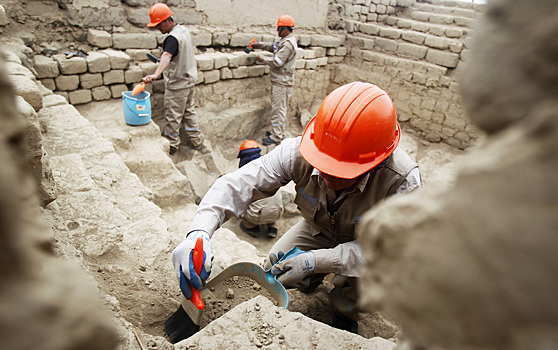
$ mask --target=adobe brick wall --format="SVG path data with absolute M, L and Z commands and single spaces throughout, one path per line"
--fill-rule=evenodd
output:
M 433 142 L 444 142 L 463 149 L 475 144 L 480 132 L 471 124 L 462 107 L 459 95 L 459 75 L 466 71 L 471 39 L 476 21 L 484 11 L 484 5 L 448 0 L 330 0 L 323 27 L 298 26 L 295 30 L 299 46 L 296 80 L 289 110 L 289 118 L 294 118 L 338 85 L 358 80 L 374 83 L 389 93 L 397 108 L 399 121 L 404 127 L 415 130 L 422 139 Z M 80 37 L 90 49 L 87 57 L 66 59 L 62 53 L 48 57 L 49 53 L 37 55 L 35 42 L 34 70 L 44 86 L 62 95 L 73 104 L 78 104 L 120 97 L 123 91 L 131 90 L 141 77 L 154 71 L 156 65 L 147 60 L 146 53 L 159 54 L 163 36 L 157 32 L 147 30 L 144 22 L 148 19 L 140 0 L 96 9 L 105 14 L 104 23 L 98 17 L 84 17 L 96 5 L 90 4 L 79 9 L 70 1 L 66 12 L 71 22 L 83 17 L 84 21 L 74 25 L 84 33 Z M 180 4 L 171 4 L 178 22 L 188 24 L 195 45 L 199 76 L 197 106 L 204 107 L 208 102 L 219 106 L 224 98 L 213 91 L 225 91 L 229 103 L 249 103 L 252 98 L 269 96 L 269 80 L 264 78 L 269 72 L 269 68 L 255 63 L 242 50 L 253 37 L 262 42 L 276 40 L 275 28 L 268 21 L 265 25 L 249 23 L 244 26 L 231 23 L 215 26 L 203 14 L 204 4 L 187 1 Z M 4 12 L 7 16 L 0 23 L 0 30 L 8 24 L 37 16 L 48 23 L 49 17 L 40 17 L 37 10 L 25 18 L 12 1 L 8 1 Z M 162 107 L 163 82 L 157 82 L 146 88 L 153 94 L 153 108 L 155 112 Z M 126 10 L 123 22 L 112 24 L 116 17 L 111 11 Z M 64 13 L 61 9 L 51 9 L 55 12 Z M 151 5 L 145 0 L 144 8 Z M 243 91 L 250 85 L 250 92 Z

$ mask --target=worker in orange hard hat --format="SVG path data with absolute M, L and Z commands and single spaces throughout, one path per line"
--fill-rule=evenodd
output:
M 277 26 L 277 30 L 280 40 L 276 42 L 256 42 L 252 44 L 253 48 L 266 50 L 273 53 L 272 57 L 260 55 L 256 56 L 258 61 L 270 66 L 271 94 L 271 131 L 268 131 L 262 141 L 262 144 L 266 146 L 280 143 L 285 137 L 285 130 L 287 119 L 287 113 L 288 105 L 294 83 L 294 77 L 297 54 L 297 40 L 293 32 L 295 25 L 294 18 L 288 15 L 284 15 L 278 18 Z
M 172 253 L 175 269 L 188 269 L 191 264 L 192 237 L 199 235 L 207 237 L 208 251 L 212 257 L 209 237 L 231 215 L 240 216 L 252 201 L 273 195 L 279 188 L 293 181 L 296 195 L 294 201 L 304 218 L 286 232 L 272 247 L 265 265 L 285 287 L 296 288 L 308 292 L 316 288 L 327 274 L 335 273 L 334 288 L 330 294 L 333 316 L 333 326 L 358 333 L 357 320 L 362 316 L 357 307 L 358 292 L 356 284 L 364 258 L 355 234 L 360 218 L 368 210 L 392 195 L 407 193 L 422 185 L 422 180 L 417 164 L 398 146 L 401 135 L 393 102 L 385 91 L 370 83 L 354 82 L 337 88 L 327 96 L 301 137 L 285 139 L 280 145 L 264 156 L 217 180 L 201 201 L 187 237 Z M 193 273 L 189 277 L 194 286 L 201 287 L 201 277 Z M 303 251 L 282 258 L 284 254 L 295 246 Z
M 264 198 L 251 203 L 244 213 L 239 216 L 241 220 L 240 227 L 244 232 L 254 237 L 258 237 L 263 234 L 274 239 L 277 235 L 277 230 L 275 224 L 282 216 L 284 210 L 281 192 L 277 191 L 273 196 Z M 242 143 L 239 150 L 238 158 L 240 158 L 239 164 L 239 168 L 261 157 L 261 150 L 257 142 L 253 140 L 247 140 Z
M 204 145 L 204 137 L 199 125 L 194 106 L 195 83 L 198 79 L 196 62 L 194 54 L 194 49 L 189 31 L 183 26 L 176 23 L 172 17 L 173 13 L 165 3 L 155 3 L 149 11 L 150 21 L 146 26 L 157 29 L 163 34 L 167 34 L 163 44 L 163 52 L 155 72 L 145 76 L 142 80 L 146 83 L 151 83 L 162 75 L 164 76 L 165 88 L 164 104 L 165 108 L 164 116 L 166 121 L 161 134 L 170 141 L 170 155 L 176 153 L 180 144 L 180 130 L 182 125 L 194 149 L 207 154 L 209 150 Z

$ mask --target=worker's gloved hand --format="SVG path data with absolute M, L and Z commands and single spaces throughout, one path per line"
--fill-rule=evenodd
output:
M 269 253 L 268 257 L 272 266 L 276 264 L 284 255 L 284 252 L 280 251 L 276 254 L 271 252 L 272 253 Z
M 271 269 L 271 274 L 276 275 L 276 279 L 286 287 L 293 287 L 300 281 L 314 272 L 316 265 L 316 259 L 314 253 L 310 251 L 305 252 L 301 251 L 293 255 L 282 261 L 277 263 L 277 260 L 281 259 L 282 255 L 279 251 L 274 264 L 270 253 L 270 259 L 273 265 Z
M 203 287 L 203 282 L 210 276 L 213 257 L 209 235 L 205 231 L 198 230 L 190 232 L 183 242 L 172 251 L 172 259 L 175 269 L 176 276 L 180 282 L 180 287 L 184 295 L 187 299 L 191 299 L 192 295 L 191 286 L 198 290 Z M 203 263 L 199 276 L 194 269 L 193 256 L 194 248 L 198 237 L 203 237 Z

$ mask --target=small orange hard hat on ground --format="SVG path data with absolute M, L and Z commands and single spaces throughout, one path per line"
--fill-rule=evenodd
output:
M 399 143 L 401 135 L 394 105 L 387 93 L 375 85 L 361 82 L 353 82 L 337 88 L 324 99 L 316 115 L 307 126 L 303 134 L 299 149 L 303 157 L 310 165 L 324 173 L 338 178 L 353 179 L 372 169 L 388 157 L 395 150 Z
M 239 151 L 242 151 L 246 149 L 259 148 L 259 144 L 256 141 L 252 140 L 245 140 L 241 145 Z
M 283 15 L 279 17 L 276 27 L 295 27 L 295 23 L 293 17 L 289 15 Z
M 155 27 L 161 22 L 165 20 L 173 15 L 173 13 L 167 5 L 163 3 L 155 3 L 150 9 L 149 13 L 150 19 L 150 23 L 147 24 L 147 27 Z

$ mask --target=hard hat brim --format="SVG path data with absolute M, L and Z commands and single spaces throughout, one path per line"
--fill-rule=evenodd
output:
M 311 136 L 316 117 L 314 117 L 308 124 L 303 134 L 299 148 L 301 154 L 306 161 L 315 168 L 324 173 L 336 177 L 346 179 L 353 179 L 367 172 L 379 164 L 389 156 L 397 146 L 399 142 L 401 133 L 398 123 L 396 123 L 397 135 L 394 146 L 391 152 L 382 155 L 370 162 L 365 163 L 340 161 L 320 151 L 312 140 Z
M 156 22 L 149 21 L 151 22 L 147 24 L 147 27 L 151 27 L 149 28 L 155 27 L 162 22 L 166 20 L 172 16 L 174 12 L 170 11 L 167 16 L 163 18 Z

